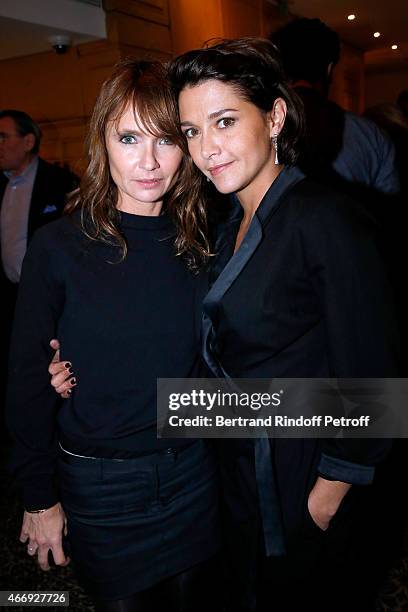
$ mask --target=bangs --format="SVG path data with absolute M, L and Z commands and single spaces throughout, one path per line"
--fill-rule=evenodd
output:
M 178 122 L 178 110 L 174 96 L 165 78 L 161 75 L 145 73 L 137 79 L 137 83 L 129 83 L 115 107 L 115 111 L 110 118 L 116 129 L 121 117 L 128 108 L 132 108 L 135 121 L 140 129 L 156 137 L 169 137 L 180 146 L 184 141 Z
M 136 122 L 149 133 L 156 137 L 165 136 L 170 136 L 173 138 L 177 138 L 181 136 L 178 125 L 178 111 L 171 95 L 162 88 L 155 91 L 153 88 L 143 88 L 142 90 L 133 94 L 131 102 Z

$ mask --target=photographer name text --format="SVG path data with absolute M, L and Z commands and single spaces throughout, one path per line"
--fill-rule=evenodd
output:
M 169 425 L 173 427 L 239 427 L 251 427 L 255 428 L 274 427 L 288 428 L 293 427 L 318 428 L 323 427 L 347 427 L 354 428 L 369 427 L 370 416 L 365 415 L 354 418 L 346 417 L 334 417 L 330 415 L 317 415 L 310 417 L 299 416 L 295 418 L 291 418 L 284 415 L 270 415 L 266 417 L 234 417 L 230 418 L 219 415 L 212 417 L 201 415 L 190 417 L 183 417 L 176 415 L 171 415 L 168 419 Z

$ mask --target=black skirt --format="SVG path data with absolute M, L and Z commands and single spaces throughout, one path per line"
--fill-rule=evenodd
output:
M 215 555 L 220 550 L 221 540 L 219 522 L 217 465 L 211 446 L 206 441 L 196 441 L 190 446 L 180 449 L 171 449 L 139 458 L 122 460 L 78 457 L 62 451 L 59 461 L 59 479 L 62 505 L 67 517 L 69 542 L 75 564 L 80 578 L 91 595 L 99 599 L 115 599 L 130 596 Z

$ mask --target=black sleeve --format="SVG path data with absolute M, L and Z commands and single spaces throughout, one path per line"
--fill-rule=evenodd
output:
M 22 494 L 24 504 L 27 509 L 38 509 L 53 506 L 58 500 L 55 484 L 56 450 L 56 415 L 59 399 L 50 384 L 48 368 L 53 352 L 49 345 L 49 340 L 56 336 L 58 319 L 62 310 L 64 295 L 62 283 L 57 280 L 54 272 L 55 264 L 53 258 L 55 254 L 47 243 L 48 227 L 37 233 L 31 243 L 24 260 L 13 327 L 9 363 L 9 376 L 6 409 L 6 418 L 8 427 L 14 442 L 10 466 Z
M 305 253 L 311 280 L 316 291 L 325 321 L 330 368 L 335 378 L 383 378 L 396 376 L 396 336 L 391 295 L 383 267 L 375 245 L 375 228 L 356 203 L 334 196 L 333 201 L 327 201 L 327 208 L 320 208 L 311 215 L 303 237 Z M 369 484 L 374 476 L 374 465 L 383 459 L 391 447 L 391 442 L 386 439 L 333 439 L 323 440 L 323 451 L 319 468 L 320 475 L 357 484 Z

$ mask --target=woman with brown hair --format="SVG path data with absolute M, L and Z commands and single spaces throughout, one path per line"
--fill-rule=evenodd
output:
M 214 559 L 219 547 L 216 465 L 210 448 L 203 441 L 156 439 L 156 378 L 201 376 L 196 329 L 206 277 L 197 273 L 209 255 L 204 201 L 198 190 L 201 184 L 186 153 L 186 145 L 176 122 L 177 107 L 160 63 L 127 61 L 119 65 L 102 87 L 91 120 L 88 143 L 89 163 L 79 189 L 72 195 L 65 217 L 36 233 L 24 263 L 13 333 L 7 413 L 9 427 L 15 443 L 11 465 L 22 494 L 25 510 L 20 538 L 44 571 L 49 569 L 49 552 L 57 566 L 70 562 L 63 548 L 63 535 L 68 536 L 73 559 L 86 586 L 101 611 L 142 611 L 163 608 L 177 612 L 216 609 Z M 82 382 L 59 407 L 46 370 L 51 357 L 47 338 L 59 337 Z

